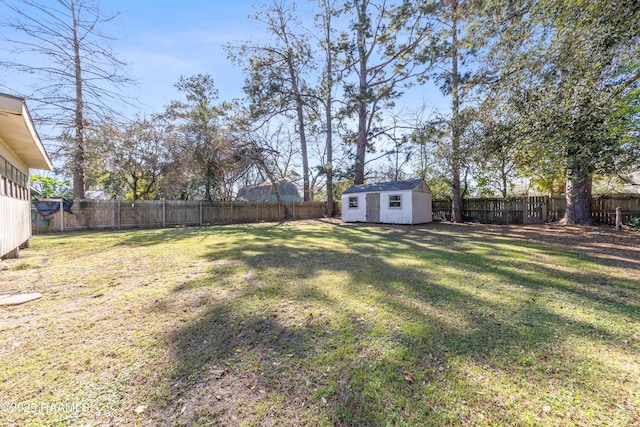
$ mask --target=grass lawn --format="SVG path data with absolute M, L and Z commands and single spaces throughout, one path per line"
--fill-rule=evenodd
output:
M 640 233 L 601 227 L 513 226 L 430 224 L 423 226 L 346 225 L 326 220 L 213 227 L 37 235 L 20 259 L 7 261 L 11 269 L 0 273 L 0 294 L 41 291 L 43 298 L 21 306 L 0 308 L 0 425 L 91 425 L 386 426 L 531 425 L 554 426 L 640 426 Z

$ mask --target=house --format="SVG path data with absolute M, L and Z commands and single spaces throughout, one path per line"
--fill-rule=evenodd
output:
M 265 182 L 260 184 L 244 187 L 239 190 L 236 200 L 275 202 L 278 201 L 274 187 L 270 182 Z M 280 181 L 277 185 L 278 192 L 279 192 L 283 202 L 299 202 L 301 199 L 298 191 L 295 185 L 287 181 Z
M 342 221 L 347 222 L 360 222 L 406 224 L 416 224 L 432 222 L 432 193 L 425 181 L 421 179 L 386 182 L 371 184 L 356 185 L 346 190 L 342 195 Z
M 29 173 L 29 169 L 52 170 L 52 164 L 39 138 L 25 103 L 24 99 L 9 95 L 0 93 L 0 259 L 18 256 L 18 248 L 27 244 L 31 236 L 31 211 Z

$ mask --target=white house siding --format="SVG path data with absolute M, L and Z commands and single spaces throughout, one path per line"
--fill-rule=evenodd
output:
M 29 185 L 29 169 L 52 169 L 51 163 L 38 136 L 27 108 L 24 99 L 0 92 L 0 257 L 5 257 L 29 240 L 31 236 L 30 200 Z
M 28 176 L 29 174 L 29 169 L 25 163 L 17 156 L 15 154 L 10 148 L 6 146 L 0 138 L 0 155 L 8 161 L 21 172 Z
M 0 195 L 0 257 L 4 256 L 18 247 L 30 239 L 31 235 L 30 200 L 22 200 Z
M 352 194 L 342 195 L 342 220 L 346 222 L 366 222 L 366 200 L 365 193 L 350 193 Z M 358 197 L 358 208 L 349 208 L 349 197 Z
M 2 164 L 0 167 L 0 257 L 3 257 L 30 239 L 31 235 L 30 200 L 28 188 L 9 179 L 9 173 L 5 169 L 5 160 L 13 167 L 26 176 L 30 175 L 28 168 L 0 139 L 0 161 Z

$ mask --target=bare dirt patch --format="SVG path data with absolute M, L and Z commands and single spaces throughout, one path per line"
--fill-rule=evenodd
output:
M 640 232 L 630 228 L 625 228 L 618 232 L 613 227 L 604 225 L 596 226 L 577 226 L 554 224 L 515 226 L 502 226 L 473 224 L 468 226 L 473 229 L 480 229 L 486 232 L 499 234 L 513 238 L 525 240 L 529 242 L 547 244 L 563 248 L 570 252 L 593 256 L 615 263 L 628 264 L 640 268 Z

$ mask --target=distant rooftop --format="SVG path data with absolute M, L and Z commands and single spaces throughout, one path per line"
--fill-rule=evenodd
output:
M 273 185 L 269 182 L 265 182 L 260 184 L 245 187 L 240 189 L 235 200 L 262 201 L 274 202 L 278 201 Z M 281 199 L 285 202 L 300 202 L 300 196 L 295 185 L 287 181 L 282 180 L 277 184 Z

